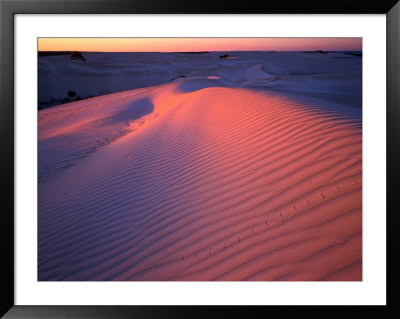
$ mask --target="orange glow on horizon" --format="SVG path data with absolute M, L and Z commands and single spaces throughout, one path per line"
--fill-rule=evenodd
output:
M 38 51 L 80 51 L 103 52 L 174 52 L 197 51 L 293 51 L 316 50 L 336 51 L 353 50 L 362 50 L 362 38 L 38 38 Z

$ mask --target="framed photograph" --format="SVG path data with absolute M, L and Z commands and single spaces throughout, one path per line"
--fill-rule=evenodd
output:
M 398 159 L 400 4 L 395 1 L 314 1 L 252 4 L 245 7 L 212 3 L 191 4 L 180 1 L 14 1 L 0 1 L 1 35 L 1 157 L 3 190 L 1 284 L 1 314 L 6 318 L 145 318 L 253 315 L 312 317 L 350 317 L 374 313 L 377 317 L 392 318 L 399 316 L 395 251 L 398 242 L 395 193 Z

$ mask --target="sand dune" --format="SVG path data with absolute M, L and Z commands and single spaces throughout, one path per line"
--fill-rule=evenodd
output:
M 188 78 L 213 76 L 221 78 L 219 83 L 232 87 L 238 86 L 264 88 L 309 95 L 319 93 L 326 100 L 331 100 L 344 104 L 361 108 L 361 76 L 362 58 L 349 55 L 344 52 L 332 52 L 325 54 L 312 54 L 300 52 L 251 52 L 239 51 L 228 53 L 233 59 L 220 59 L 221 52 L 208 52 L 200 54 L 132 52 L 121 53 L 91 52 L 83 53 L 87 61 L 75 60 L 70 60 L 69 55 L 51 56 L 40 56 L 38 60 L 38 108 L 44 108 L 65 103 L 64 99 L 75 101 L 78 97 L 82 99 L 112 93 L 162 84 L 184 77 Z M 71 90 L 77 94 L 71 97 L 67 94 Z M 344 99 L 343 95 L 353 97 Z
M 178 79 L 166 84 L 107 95 L 39 111 L 39 280 L 207 280 L 285 280 L 294 281 L 317 280 L 362 280 L 362 134 L 360 111 L 341 104 L 314 99 L 303 99 L 278 92 L 228 86 L 225 80 L 215 76 Z M 246 74 L 254 83 L 264 78 L 267 66 L 257 65 Z

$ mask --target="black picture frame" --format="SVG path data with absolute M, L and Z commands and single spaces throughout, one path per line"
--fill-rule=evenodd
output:
M 365 316 L 376 318 L 400 318 L 398 287 L 400 283 L 399 276 L 398 246 L 399 242 L 398 219 L 399 206 L 396 199 L 399 176 L 397 168 L 399 162 L 400 104 L 400 2 L 396 0 L 290 0 L 257 2 L 249 0 L 244 3 L 206 0 L 197 2 L 187 1 L 139 0 L 133 1 L 121 0 L 0 0 L 0 143 L 1 191 L 0 240 L 1 245 L 0 264 L 1 268 L 0 281 L 0 314 L 6 318 L 154 318 L 177 317 L 188 318 L 213 316 L 222 318 L 236 316 L 247 318 L 258 313 L 266 317 L 282 317 L 297 318 L 322 316 L 326 318 L 353 318 Z M 14 14 L 38 14 L 46 14 L 150 14 L 230 14 L 234 13 L 253 14 L 385 14 L 387 23 L 387 107 L 386 130 L 387 163 L 387 204 L 387 302 L 386 306 L 181 306 L 18 306 L 14 304 L 14 168 Z

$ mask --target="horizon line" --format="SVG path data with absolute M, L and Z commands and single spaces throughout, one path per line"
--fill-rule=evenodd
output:
M 205 50 L 197 51 L 95 51 L 73 50 L 39 50 L 36 52 L 73 52 L 96 53 L 200 53 L 221 52 L 320 52 L 318 51 L 327 52 L 334 52 L 357 51 L 363 51 L 360 49 L 353 49 L 331 50 L 324 50 L 320 49 L 316 50 L 308 50 L 303 50 L 215 50 L 203 51 Z

